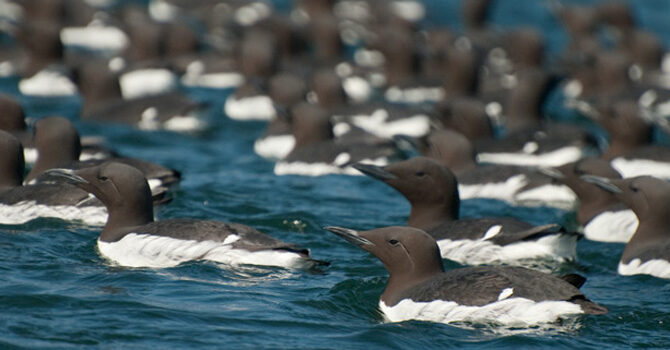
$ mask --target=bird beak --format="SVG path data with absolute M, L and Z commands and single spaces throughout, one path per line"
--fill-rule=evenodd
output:
M 353 244 L 361 246 L 368 245 L 374 245 L 374 243 L 363 237 L 357 231 L 350 229 L 340 227 L 332 226 L 327 226 L 323 228 L 343 238 L 349 242 Z
M 357 163 L 351 166 L 364 174 L 371 177 L 381 181 L 386 181 L 398 178 L 393 174 L 387 171 L 383 168 L 378 166 L 367 164 Z
M 592 175 L 582 175 L 580 178 L 584 181 L 595 185 L 599 187 L 608 192 L 616 194 L 623 193 L 623 190 L 614 184 L 610 179 L 603 177 Z
M 90 183 L 87 180 L 80 176 L 76 174 L 74 170 L 70 169 L 58 168 L 53 168 L 55 169 L 50 169 L 46 171 L 47 174 L 59 177 L 66 179 L 70 183 L 75 185 L 88 184 Z
M 562 172 L 555 168 L 549 167 L 538 167 L 537 170 L 538 172 L 551 178 L 556 180 L 560 180 L 565 178 L 565 176 Z

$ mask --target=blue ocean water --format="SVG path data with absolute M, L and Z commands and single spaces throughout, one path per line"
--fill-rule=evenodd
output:
M 264 123 L 241 123 L 224 118 L 220 109 L 227 92 L 190 89 L 192 97 L 213 102 L 208 118 L 214 125 L 209 131 L 195 135 L 139 131 L 126 126 L 92 124 L 77 120 L 79 99 L 20 98 L 31 117 L 59 114 L 72 118 L 83 135 L 102 135 L 121 153 L 158 162 L 181 170 L 184 178 L 171 203 L 156 209 L 157 218 L 190 217 L 245 223 L 281 239 L 310 248 L 314 257 L 332 262 L 330 267 L 314 270 L 223 266 L 207 262 L 194 262 L 167 269 L 138 269 L 115 267 L 100 257 L 94 245 L 100 229 L 53 219 L 40 219 L 21 226 L 0 226 L 0 348 L 226 348 L 319 349 L 420 349 L 447 348 L 470 349 L 566 348 L 575 349 L 670 348 L 670 284 L 665 280 L 645 276 L 625 277 L 616 275 L 616 265 L 624 245 L 579 241 L 577 261 L 566 265 L 547 264 L 542 267 L 555 273 L 578 273 L 588 277 L 583 293 L 611 309 L 608 315 L 574 317 L 560 324 L 530 329 L 505 329 L 483 326 L 454 326 L 423 322 L 384 323 L 376 304 L 388 276 L 378 260 L 321 228 L 327 224 L 363 229 L 404 224 L 410 206 L 399 194 L 380 182 L 364 177 L 334 175 L 321 177 L 275 176 L 272 172 L 273 164 L 253 154 L 253 142 L 263 131 Z M 551 40 L 551 50 L 558 51 L 566 36 L 548 15 L 543 1 L 496 1 L 492 18 L 501 29 L 523 24 L 541 27 Z M 467 200 L 462 203 L 464 216 L 508 215 L 539 224 L 559 221 L 570 224 L 574 219 L 572 214 L 546 208 L 511 208 L 497 201 Z M 670 1 L 646 0 L 633 2 L 641 24 L 670 41 Z M 444 23 L 458 29 L 458 0 L 430 1 L 427 22 Z M 0 80 L 0 90 L 16 93 L 15 79 Z M 446 262 L 447 269 L 459 266 Z

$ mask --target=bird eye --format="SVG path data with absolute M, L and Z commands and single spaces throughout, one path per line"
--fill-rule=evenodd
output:
M 388 241 L 391 245 L 396 245 L 400 242 L 398 240 L 392 239 Z
M 630 189 L 634 192 L 638 192 L 638 187 L 634 186 L 631 186 Z
M 107 181 L 108 179 L 108 177 L 104 176 L 98 176 L 97 178 L 102 181 Z
M 414 174 L 418 177 L 422 177 L 426 175 L 425 172 L 421 171 L 419 171 Z

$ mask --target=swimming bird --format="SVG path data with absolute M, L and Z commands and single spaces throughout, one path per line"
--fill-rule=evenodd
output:
M 537 172 L 535 167 L 500 164 L 476 164 L 476 153 L 472 144 L 464 135 L 452 130 L 445 129 L 432 131 L 427 137 L 421 138 L 416 141 L 419 151 L 424 155 L 438 161 L 452 170 L 457 177 L 459 194 L 462 199 L 477 198 L 488 198 L 501 200 L 514 206 L 544 206 L 571 209 L 575 206 L 576 197 L 572 190 L 563 184 L 557 183 Z
M 85 161 L 79 161 L 81 146 L 78 132 L 68 119 L 61 117 L 46 117 L 35 123 L 33 140 L 38 153 L 37 161 L 26 177 L 25 182 L 29 183 L 33 181 L 41 182 L 50 181 L 48 176 L 41 176 L 45 171 L 52 168 L 61 167 L 82 168 L 108 161 L 108 159 L 93 159 Z M 153 189 L 170 186 L 180 181 L 181 176 L 178 171 L 144 160 L 127 157 L 113 157 L 115 161 L 126 163 L 140 169 L 148 179 Z
M 24 171 L 24 152 L 21 143 L 12 135 L 0 129 L 0 224 L 9 224 L 13 225 L 22 224 L 40 217 L 52 217 L 83 222 L 90 225 L 103 225 L 107 215 L 107 211 L 100 201 L 86 192 L 76 187 L 66 183 L 50 184 L 39 184 L 22 186 Z
M 357 164 L 353 167 L 369 176 L 382 181 L 402 194 L 412 204 L 407 226 L 419 228 L 431 234 L 437 241 L 444 258 L 467 264 L 482 264 L 494 262 L 517 262 L 522 259 L 541 258 L 551 258 L 559 261 L 575 259 L 578 234 L 557 230 L 558 225 L 552 224 L 537 226 L 509 217 L 497 218 L 475 218 L 459 219 L 460 201 L 456 177 L 448 168 L 433 160 L 425 157 L 416 157 L 382 167 L 366 164 Z
M 626 245 L 618 265 L 618 274 L 625 275 L 647 274 L 666 279 L 670 278 L 670 234 L 668 230 L 670 226 L 670 184 L 664 180 L 649 176 L 642 176 L 624 179 L 612 179 L 584 174 L 581 179 L 594 183 L 606 191 L 612 193 L 634 211 L 639 221 L 637 229 Z
M 437 244 L 432 236 L 419 229 L 407 227 L 388 227 L 365 231 L 330 226 L 324 228 L 371 253 L 381 260 L 390 275 L 386 287 L 379 300 L 379 307 L 388 321 L 397 322 L 414 319 L 446 323 L 462 322 L 481 323 L 494 323 L 509 326 L 527 326 L 550 322 L 575 314 L 604 314 L 608 312 L 606 308 L 590 300 L 578 290 L 585 281 L 585 277 L 573 274 L 559 277 L 521 267 L 503 266 L 483 266 L 462 268 L 444 271 Z
M 131 267 L 171 267 L 187 261 L 198 260 L 209 260 L 229 264 L 247 264 L 271 266 L 304 267 L 319 263 L 309 258 L 309 250 L 296 247 L 264 234 L 251 227 L 242 224 L 192 219 L 168 219 L 154 222 L 151 194 L 146 180 L 141 172 L 135 168 L 125 164 L 114 162 L 109 162 L 95 166 L 76 170 L 68 169 L 53 169 L 48 171 L 51 175 L 63 177 L 73 184 L 91 193 L 101 200 L 107 208 L 109 215 L 106 223 L 97 241 L 97 247 L 102 256 L 119 265 Z
M 598 108 L 598 113 L 594 116 L 599 124 L 606 130 L 610 137 L 609 146 L 603 155 L 603 158 L 610 161 L 612 166 L 625 178 L 646 175 L 654 176 L 670 180 L 670 147 L 661 144 L 653 143 L 653 123 L 643 117 L 642 108 L 638 103 L 630 99 L 621 99 L 611 104 L 603 105 Z
M 328 111 L 316 105 L 305 103 L 301 103 L 291 108 L 289 116 L 292 130 L 295 140 L 294 148 L 287 156 L 275 165 L 274 172 L 278 175 L 294 174 L 316 176 L 334 173 L 358 175 L 357 171 L 351 168 L 351 164 L 358 162 L 363 162 L 379 164 L 387 164 L 390 158 L 396 157 L 398 152 L 393 141 L 366 134 L 360 137 L 342 138 L 336 138 L 333 132 L 333 128 Z
M 590 240 L 606 242 L 628 242 L 638 227 L 637 215 L 611 193 L 605 193 L 598 187 L 581 179 L 581 175 L 592 175 L 616 179 L 622 178 L 620 174 L 605 160 L 597 158 L 586 158 L 581 160 L 555 168 L 540 168 L 540 172 L 568 186 L 578 196 L 577 220 L 580 225 L 585 237 Z

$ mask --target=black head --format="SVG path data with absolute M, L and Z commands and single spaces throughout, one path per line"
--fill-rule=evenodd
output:
M 382 296 L 382 300 L 388 301 L 403 290 L 423 281 L 444 271 L 438 246 L 434 238 L 422 230 L 408 227 L 388 227 L 365 231 L 359 231 L 338 227 L 324 227 L 328 230 L 371 253 L 381 260 L 390 275 L 389 281 L 386 290 Z
M 290 109 L 291 128 L 296 140 L 295 148 L 297 148 L 316 143 L 329 140 L 333 138 L 332 126 L 328 112 L 324 109 L 316 105 L 307 103 L 301 103 Z
M 579 197 L 579 209 L 577 213 L 578 221 L 583 225 L 587 223 L 594 217 L 604 211 L 609 210 L 614 206 L 618 205 L 620 202 L 613 193 L 603 192 L 602 189 L 592 183 L 583 180 L 582 176 L 586 175 L 597 176 L 612 179 L 618 179 L 622 176 L 612 167 L 608 161 L 598 158 L 585 158 L 578 161 L 566 164 L 556 168 L 548 169 L 543 172 L 569 187 Z
M 605 158 L 610 159 L 627 153 L 640 146 L 648 144 L 652 141 L 653 133 L 653 125 L 644 120 L 641 116 L 641 111 L 637 101 L 631 99 L 618 101 L 612 104 L 608 104 L 599 107 L 599 114 L 598 123 L 606 130 L 610 137 L 610 145 L 604 155 Z
M 476 166 L 475 161 L 475 151 L 470 141 L 465 136 L 458 132 L 447 129 L 430 132 L 426 140 L 427 147 L 424 153 L 425 156 L 436 160 L 455 172 L 460 173 L 472 169 Z
M 33 168 L 27 176 L 25 181 L 30 181 L 48 169 L 64 166 L 79 159 L 81 148 L 80 138 L 76 129 L 68 119 L 56 116 L 41 119 L 36 122 L 34 126 L 34 133 L 33 138 L 34 144 L 38 152 L 38 158 Z
M 48 174 L 66 178 L 69 182 L 94 195 L 105 205 L 109 213 L 109 217 L 101 238 L 106 240 L 106 234 L 111 235 L 120 229 L 144 224 L 153 221 L 152 197 L 148 184 L 141 171 L 129 165 L 113 162 L 106 162 L 100 165 L 77 170 L 63 169 L 50 169 Z
M 428 229 L 444 221 L 457 219 L 460 205 L 457 182 L 455 176 L 448 168 L 434 160 L 426 157 L 417 157 L 382 167 L 364 164 L 357 164 L 353 167 L 367 175 L 382 181 L 395 189 L 408 199 L 412 206 L 408 225 L 424 229 Z
M 585 175 L 582 178 L 586 181 L 596 184 L 604 190 L 613 194 L 635 212 L 641 224 L 646 221 L 670 221 L 670 183 L 664 180 L 650 176 L 644 176 L 622 179 L 609 179 L 601 177 Z

